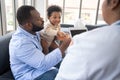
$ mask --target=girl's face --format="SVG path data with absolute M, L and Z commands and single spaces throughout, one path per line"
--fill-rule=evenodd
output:
M 58 25 L 60 23 L 61 19 L 61 12 L 52 12 L 51 16 L 49 17 L 48 18 L 51 24 L 54 25 Z

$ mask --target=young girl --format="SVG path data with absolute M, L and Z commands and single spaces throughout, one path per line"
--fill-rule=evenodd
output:
M 47 53 L 49 52 L 48 49 L 50 46 L 55 47 L 59 47 L 54 45 L 57 45 L 55 44 L 55 40 L 60 40 L 61 41 L 65 38 L 63 37 L 67 37 L 67 36 L 64 32 L 60 31 L 60 27 L 61 29 L 60 24 L 61 18 L 62 10 L 59 6 L 55 5 L 51 5 L 53 6 L 48 7 L 47 12 L 48 21 L 45 23 L 44 28 L 41 32 L 41 38 L 45 40 L 46 40 L 47 43 L 44 43 L 48 45 L 49 46 L 45 48 L 47 49 L 43 48 L 44 51 L 42 52 Z M 42 44 L 43 46 L 45 45 L 43 44 Z

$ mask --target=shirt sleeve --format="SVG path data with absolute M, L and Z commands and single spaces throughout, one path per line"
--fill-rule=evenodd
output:
M 61 61 L 62 57 L 61 52 L 58 48 L 53 51 L 47 55 L 44 55 L 40 49 L 36 48 L 35 44 L 32 42 L 28 40 L 23 40 L 19 43 L 21 44 L 17 46 L 16 49 L 16 57 L 20 60 L 26 64 L 27 64 L 32 67 L 39 69 L 45 70 L 51 68 L 52 67 Z

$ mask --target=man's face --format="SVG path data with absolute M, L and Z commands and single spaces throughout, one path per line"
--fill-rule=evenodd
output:
M 33 10 L 31 11 L 32 19 L 31 21 L 32 25 L 32 31 L 34 32 L 42 30 L 43 28 L 44 22 L 42 17 L 41 19 L 39 12 L 35 10 Z

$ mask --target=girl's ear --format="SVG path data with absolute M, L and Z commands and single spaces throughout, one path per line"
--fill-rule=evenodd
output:
M 110 1 L 111 9 L 113 9 L 117 8 L 120 3 L 119 4 L 119 0 L 112 0 Z

